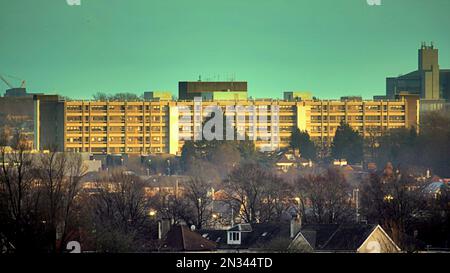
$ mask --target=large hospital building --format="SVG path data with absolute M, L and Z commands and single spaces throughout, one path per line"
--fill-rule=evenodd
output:
M 208 115 L 208 107 L 217 106 L 224 110 L 225 115 L 231 115 L 234 127 L 250 132 L 255 128 L 265 127 L 264 138 L 258 133 L 250 135 L 258 147 L 264 147 L 274 150 L 288 146 L 293 129 L 297 128 L 308 131 L 314 141 L 319 145 L 327 146 L 331 144 L 335 132 L 341 121 L 346 122 L 366 137 L 383 133 L 390 129 L 417 127 L 419 122 L 419 96 L 411 94 L 399 95 L 394 99 L 384 100 L 363 100 L 357 97 L 345 97 L 338 100 L 316 100 L 306 93 L 286 92 L 284 100 L 268 99 L 247 99 L 247 82 L 179 82 L 179 95 L 183 98 L 176 100 L 166 95 L 160 98 L 156 94 L 148 94 L 149 99 L 138 101 L 66 101 L 54 100 L 40 101 L 38 96 L 35 100 L 35 135 L 34 144 L 36 149 L 56 148 L 60 150 L 98 154 L 179 154 L 186 138 L 194 138 Z M 260 118 L 261 112 L 249 111 L 244 114 L 245 118 L 238 118 L 238 114 L 227 111 L 228 107 L 242 107 L 249 109 L 267 109 L 266 119 Z M 201 102 L 193 99 L 198 97 L 202 98 Z M 252 124 L 252 116 L 258 116 Z

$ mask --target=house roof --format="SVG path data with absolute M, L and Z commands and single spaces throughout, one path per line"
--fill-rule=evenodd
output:
M 251 232 L 252 230 L 252 225 L 248 224 L 240 224 L 236 225 L 230 229 L 228 230 L 230 231 L 234 231 Z
M 165 251 L 170 251 L 174 252 L 181 251 L 212 251 L 217 249 L 217 244 L 203 237 L 196 232 L 190 230 L 187 226 L 181 225 L 174 225 L 171 229 L 167 234 L 163 245 L 160 250 Z
M 446 185 L 444 182 L 433 182 L 425 186 L 424 190 L 423 188 L 424 193 L 428 193 L 432 194 L 437 193 L 443 189 Z
M 302 164 L 306 164 L 310 161 L 304 158 L 295 156 L 289 157 L 288 155 L 284 154 L 276 161 L 277 166 L 278 165 L 287 165 Z
M 244 246 L 250 248 L 260 248 L 269 243 L 273 240 L 277 238 L 290 238 L 290 226 L 288 222 L 282 223 L 261 223 L 253 225 L 253 232 L 247 236 L 244 241 Z
M 288 164 L 295 164 L 296 162 L 296 160 L 289 159 L 284 153 L 281 158 L 278 160 L 277 160 L 276 164 L 281 164 L 279 165 Z
M 254 248 L 260 248 L 269 243 L 274 239 L 279 238 L 289 238 L 290 234 L 289 223 L 280 223 L 260 223 L 251 225 L 251 231 L 243 230 L 242 237 L 240 245 L 227 245 L 227 231 L 236 231 L 240 230 L 236 226 L 228 230 L 199 230 L 198 232 L 202 237 L 217 243 L 219 248 L 239 248 L 243 249 Z
M 332 224 L 319 224 L 317 225 L 305 225 L 300 231 L 303 236 L 314 249 L 319 250 L 339 251 L 347 250 L 356 251 L 364 242 L 377 226 L 373 224 L 344 224 L 340 225 Z
M 339 225 L 335 224 L 307 224 L 302 227 L 301 232 L 303 236 L 313 248 L 322 248 L 331 237 L 336 231 L 338 229 Z

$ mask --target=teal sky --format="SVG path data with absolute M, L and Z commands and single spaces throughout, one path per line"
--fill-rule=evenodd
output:
M 382 0 L 382 6 L 368 6 L 365 0 L 125 0 L 81 0 L 81 6 L 68 6 L 65 0 L 0 0 L 0 73 L 25 79 L 30 92 L 57 93 L 74 98 L 90 98 L 94 92 L 132 92 L 138 94 L 152 90 L 169 90 L 176 94 L 179 80 L 197 80 L 200 73 L 203 80 L 225 80 L 234 74 L 236 80 L 248 80 L 250 95 L 257 97 L 280 97 L 286 90 L 309 90 L 320 98 L 335 98 L 345 95 L 361 95 L 368 98 L 375 94 L 384 94 L 386 76 L 394 76 L 414 70 L 417 66 L 417 50 L 422 41 L 433 41 L 440 50 L 440 68 L 450 68 L 450 0 Z M 0 82 L 1 94 L 7 86 Z M 20 85 L 20 81 L 12 79 L 12 83 Z

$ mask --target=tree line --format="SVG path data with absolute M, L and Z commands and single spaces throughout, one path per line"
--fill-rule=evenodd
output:
M 369 130 L 369 137 L 364 138 L 359 132 L 355 130 L 347 124 L 343 122 L 338 127 L 334 138 L 324 156 L 320 157 L 318 145 L 311 140 L 308 132 L 295 129 L 292 134 L 290 146 L 292 149 L 299 150 L 302 156 L 307 159 L 323 161 L 334 159 L 345 159 L 352 164 L 368 163 L 372 162 L 382 167 L 389 161 L 396 166 L 409 167 L 418 171 L 425 172 L 427 169 L 440 176 L 450 176 L 450 113 L 437 111 L 427 113 L 422 116 L 420 124 L 416 127 L 410 128 L 405 128 L 391 129 L 384 132 L 374 132 Z

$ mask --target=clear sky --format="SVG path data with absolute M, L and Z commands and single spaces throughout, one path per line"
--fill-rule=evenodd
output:
M 365 0 L 81 0 L 81 6 L 68 6 L 65 0 L 0 0 L 0 73 L 25 79 L 30 92 L 57 93 L 74 98 L 90 98 L 94 92 L 132 92 L 138 94 L 152 90 L 169 90 L 176 94 L 179 80 L 197 80 L 200 74 L 203 80 L 225 80 L 234 75 L 235 80 L 248 80 L 250 95 L 257 97 L 281 97 L 284 90 L 311 90 L 318 98 L 335 98 L 345 95 L 361 95 L 368 98 L 375 94 L 384 94 L 386 76 L 394 76 L 414 70 L 417 66 L 417 50 L 422 41 L 433 41 L 440 50 L 440 68 L 450 68 L 450 0 L 382 0 L 382 6 L 369 6 Z M 6 90 L 6 85 L 0 81 L 0 91 Z M 12 79 L 13 84 L 20 85 L 20 81 Z

